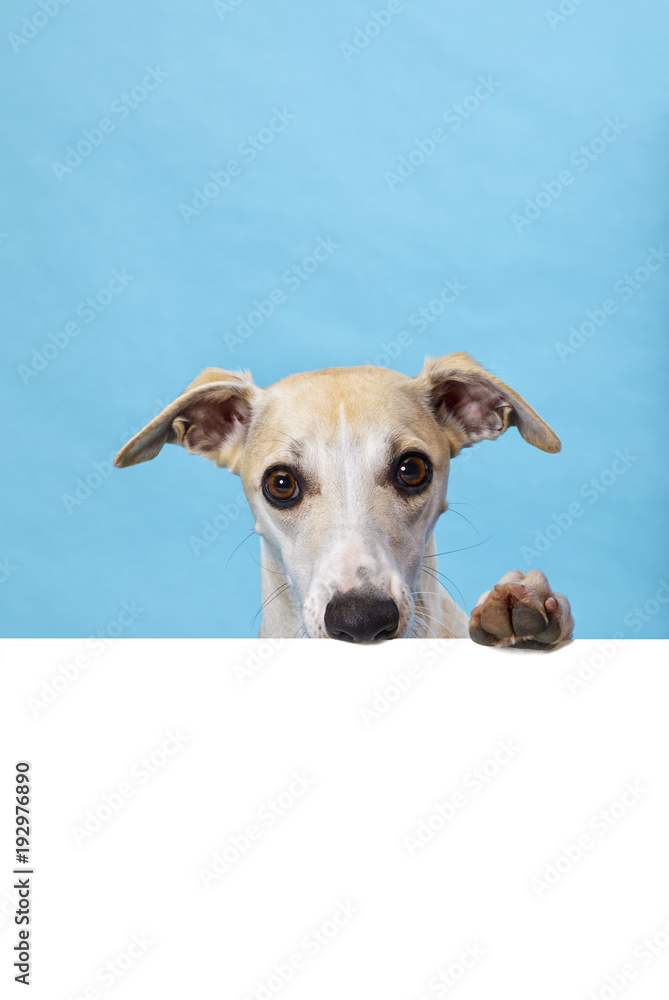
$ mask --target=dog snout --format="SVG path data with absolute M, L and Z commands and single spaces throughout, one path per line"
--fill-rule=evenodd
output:
M 400 617 L 398 607 L 391 597 L 380 597 L 352 590 L 346 593 L 333 595 L 326 608 L 324 619 L 326 631 L 331 638 L 349 642 L 364 643 L 376 642 L 392 638 L 397 632 Z

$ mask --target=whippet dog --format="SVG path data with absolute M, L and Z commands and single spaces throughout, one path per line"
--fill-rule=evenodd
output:
M 518 394 L 463 352 L 436 359 L 428 359 L 416 378 L 377 366 L 341 367 L 292 375 L 262 389 L 249 374 L 210 368 L 120 450 L 114 463 L 121 468 L 154 458 L 166 443 L 175 443 L 239 475 L 260 536 L 263 598 L 261 637 L 326 637 L 363 644 L 404 637 L 467 637 L 484 645 L 548 649 L 571 637 L 573 621 L 567 598 L 553 592 L 541 571 L 512 571 L 482 596 L 468 618 L 437 580 L 434 526 L 447 507 L 446 490 L 450 462 L 460 450 L 484 439 L 494 439 L 514 425 L 526 441 L 545 452 L 557 453 L 562 445 L 556 435 Z

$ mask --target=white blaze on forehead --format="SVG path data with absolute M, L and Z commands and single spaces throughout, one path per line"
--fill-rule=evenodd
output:
M 388 457 L 387 432 L 370 428 L 358 434 L 347 418 L 343 403 L 335 433 L 327 442 L 313 441 L 309 456 L 315 460 L 323 498 L 327 498 L 327 504 L 322 508 L 323 526 L 330 529 L 327 544 L 321 553 L 317 575 L 323 573 L 329 580 L 331 587 L 343 591 L 359 587 L 366 582 L 361 570 L 367 569 L 369 578 L 382 585 L 386 581 L 378 578 L 384 559 L 381 551 L 379 526 L 375 525 L 373 492 L 377 489 L 377 477 Z
M 340 408 L 338 431 L 334 442 L 332 457 L 335 467 L 334 471 L 341 484 L 341 497 L 347 513 L 358 523 L 358 518 L 365 519 L 369 508 L 369 492 L 374 488 L 381 464 L 387 460 L 388 445 L 386 433 L 375 428 L 366 427 L 363 433 L 357 433 L 347 419 L 344 403 Z
M 367 427 L 358 431 L 348 420 L 342 403 L 337 425 L 333 428 L 327 428 L 327 436 L 320 436 L 317 429 L 315 434 L 303 441 L 302 454 L 306 475 L 312 474 L 322 496 L 328 500 L 323 513 L 330 525 L 343 521 L 348 526 L 356 522 L 356 515 L 366 521 L 368 514 L 375 509 L 370 495 L 377 485 L 377 478 L 388 460 L 388 436 L 385 430 Z

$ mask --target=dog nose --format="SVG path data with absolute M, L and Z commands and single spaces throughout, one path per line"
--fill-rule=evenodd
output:
M 370 643 L 392 638 L 399 627 L 399 609 L 392 598 L 380 598 L 353 591 L 343 594 L 336 594 L 329 602 L 326 608 L 324 619 L 326 630 L 331 638 L 355 643 Z

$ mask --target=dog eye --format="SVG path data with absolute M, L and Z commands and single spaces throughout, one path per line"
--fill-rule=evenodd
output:
M 270 501 L 283 503 L 294 500 L 298 497 L 300 490 L 295 476 L 288 468 L 277 468 L 266 473 L 263 483 L 263 488 L 266 495 Z
M 411 488 L 419 487 L 426 484 L 430 475 L 430 467 L 426 459 L 422 456 L 418 454 L 407 454 L 400 459 L 397 469 L 397 478 L 400 485 Z

